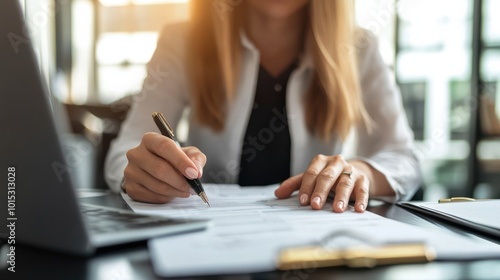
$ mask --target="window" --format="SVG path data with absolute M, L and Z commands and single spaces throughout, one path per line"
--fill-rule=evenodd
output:
M 149 61 L 156 47 L 158 33 L 163 25 L 173 22 L 186 20 L 188 16 L 188 0 L 155 0 L 74 0 L 72 10 L 72 24 L 73 60 L 70 89 L 63 99 L 71 103 L 110 103 L 125 96 L 138 93 L 141 89 L 143 81 L 146 76 L 145 64 Z
M 471 95 L 470 90 L 472 39 L 472 22 L 473 0 L 421 0 L 417 1 L 407 0 L 399 0 L 396 64 L 396 76 L 400 87 L 410 123 L 417 139 L 418 153 L 421 158 L 427 199 L 435 199 L 454 189 L 461 190 L 465 188 L 469 150 L 468 143 L 471 109 Z

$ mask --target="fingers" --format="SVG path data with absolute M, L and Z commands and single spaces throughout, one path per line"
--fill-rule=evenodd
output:
M 289 178 L 281 183 L 279 187 L 275 190 L 275 195 L 276 197 L 281 199 L 290 197 L 293 192 L 299 189 L 302 181 L 303 173 Z
M 331 156 L 317 155 L 311 162 L 305 173 L 298 175 L 287 180 L 277 189 L 275 193 L 278 198 L 284 198 L 289 197 L 291 193 L 297 189 L 297 184 L 300 184 L 299 191 L 299 200 L 302 205 L 306 205 L 310 204 L 313 209 L 317 210 L 322 209 L 327 199 L 329 194 L 335 193 L 334 199 L 332 207 L 335 212 L 343 212 L 347 209 L 350 198 L 355 198 L 355 210 L 362 213 L 366 208 L 369 196 L 369 182 L 368 178 L 345 160 L 342 155 Z
M 340 213 L 346 209 L 353 190 L 354 186 L 355 175 L 349 175 L 341 173 L 336 186 L 335 191 L 335 195 L 333 203 L 333 211 Z M 349 173 L 354 171 L 350 170 Z
M 160 195 L 154 192 L 137 183 L 133 182 L 127 182 L 126 185 L 127 194 L 133 199 L 137 201 L 151 203 L 166 203 L 174 199 L 176 197 L 171 197 Z
M 335 185 L 340 174 L 346 167 L 348 165 L 342 156 L 331 156 L 317 155 L 312 161 L 306 172 L 306 175 L 303 181 L 300 192 L 299 197 L 300 202 L 304 205 L 310 204 L 312 208 L 317 210 L 322 209 L 330 192 Z M 305 199 L 309 199 L 309 202 Z
M 320 173 L 326 165 L 326 158 L 321 155 L 317 155 L 311 162 L 309 166 L 305 172 L 303 177 L 299 192 L 299 200 L 302 205 L 308 205 L 312 200 L 311 196 L 316 186 L 316 179 Z M 318 198 L 314 198 L 314 204 L 319 206 Z M 321 203 L 321 199 L 319 197 L 320 201 Z
M 175 142 L 166 137 L 156 133 L 146 133 L 141 141 L 140 145 L 128 151 L 126 155 L 128 160 L 128 164 L 124 171 L 125 185 L 127 192 L 131 198 L 140 201 L 156 203 L 164 203 L 176 197 L 189 197 L 191 188 L 185 178 L 195 179 L 202 176 L 204 166 L 206 162 L 206 156 L 198 149 L 194 147 L 179 148 Z
M 143 145 L 151 152 L 162 158 L 167 161 L 175 168 L 185 176 L 190 179 L 194 179 L 199 178 L 199 172 L 198 167 L 186 154 L 181 148 L 179 148 L 175 142 L 167 137 L 156 133 L 146 133 L 143 138 L 141 145 Z
M 195 147 L 184 147 L 186 148 L 182 148 L 182 149 L 187 156 L 194 162 L 197 167 L 198 173 L 198 178 L 200 178 L 203 174 L 203 167 L 205 166 L 207 159 L 205 155 L 200 150 Z
M 361 174 L 356 181 L 355 186 L 354 184 L 355 206 L 355 211 L 360 212 L 364 212 L 368 203 L 369 195 L 369 181 L 365 176 Z
M 166 183 L 152 176 L 149 173 L 134 165 L 127 165 L 124 172 L 125 179 L 127 183 L 136 183 L 156 194 L 163 196 L 176 197 L 189 197 L 190 191 L 189 185 L 183 177 L 179 174 L 175 177 L 181 178 L 180 183 L 178 185 Z
M 161 194 L 163 194 L 157 187 L 158 183 L 162 182 L 174 187 L 183 192 L 189 192 L 189 186 L 182 174 L 163 159 L 154 154 L 144 151 L 143 152 L 144 147 L 140 146 L 131 150 L 126 154 L 130 164 L 126 167 L 124 175 L 126 179 L 130 181 L 133 180 L 142 184 L 154 192 Z M 142 172 L 137 171 L 139 168 Z

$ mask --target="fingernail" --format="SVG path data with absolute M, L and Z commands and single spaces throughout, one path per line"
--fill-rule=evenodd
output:
M 360 204 L 359 207 L 363 212 L 365 209 L 365 208 L 364 204 Z
M 321 198 L 319 197 L 315 197 L 317 198 L 314 198 L 312 202 L 318 206 L 320 206 Z
M 339 201 L 337 204 L 337 205 L 340 209 L 344 209 L 344 205 L 343 201 Z
M 191 188 L 189 188 L 189 193 L 192 195 L 196 195 L 196 192 Z
M 194 162 L 196 165 L 200 174 L 201 177 L 203 174 L 203 168 L 201 164 L 201 163 L 196 160 L 194 160 Z
M 302 194 L 300 197 L 300 203 L 302 204 L 306 204 L 308 199 L 308 195 L 306 194 Z
M 190 167 L 189 167 L 185 170 L 185 174 L 189 177 L 188 178 L 192 179 L 196 179 L 198 177 L 198 173 L 194 168 Z

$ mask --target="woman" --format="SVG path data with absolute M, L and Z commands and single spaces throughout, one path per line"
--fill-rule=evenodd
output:
M 397 90 L 381 60 L 374 37 L 354 26 L 352 1 L 348 0 L 281 0 L 211 1 L 192 1 L 191 22 L 167 27 L 162 31 L 156 52 L 148 66 L 148 77 L 108 155 L 106 166 L 107 181 L 113 190 L 120 191 L 120 185 L 135 200 L 154 203 L 165 203 L 176 197 L 189 197 L 190 189 L 184 177 L 217 183 L 238 183 L 242 185 L 263 185 L 282 182 L 275 192 L 277 198 L 287 198 L 297 189 L 299 202 L 321 210 L 329 195 L 334 195 L 332 207 L 335 212 L 344 212 L 352 199 L 356 211 L 363 213 L 370 197 L 393 201 L 407 199 L 415 192 L 419 182 L 418 162 L 412 150 L 412 133 L 408 126 Z M 188 147 L 178 148 L 172 140 L 151 131 L 158 131 L 151 118 L 152 111 L 163 112 L 170 124 L 175 128 L 185 108 L 190 108 Z M 351 129 L 356 132 L 358 157 L 346 160 L 341 154 L 343 145 Z

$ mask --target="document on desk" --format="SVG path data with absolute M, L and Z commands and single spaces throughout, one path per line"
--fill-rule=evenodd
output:
M 483 200 L 460 202 L 450 202 L 446 203 L 430 202 L 403 202 L 398 204 L 404 207 L 447 220 L 454 223 L 487 233 L 500 239 L 500 220 L 498 217 L 498 213 L 500 209 L 500 199 L 493 199 L 491 200 Z
M 212 226 L 205 231 L 191 233 L 154 239 L 149 242 L 150 253 L 155 271 L 159 276 L 168 277 L 206 275 L 261 272 L 276 270 L 277 253 L 284 248 L 307 245 L 315 245 L 340 249 L 358 245 L 384 245 L 398 243 L 426 243 L 436 250 L 440 259 L 500 257 L 500 246 L 489 242 L 441 233 L 429 233 L 420 228 L 385 218 L 369 212 L 355 213 L 352 207 L 342 214 L 332 212 L 330 202 L 321 211 L 311 210 L 310 206 L 300 206 L 297 197 L 281 200 L 275 198 L 274 191 L 278 186 L 256 187 L 240 187 L 236 185 L 218 185 L 204 184 L 205 191 L 210 199 L 211 207 L 206 206 L 195 196 L 185 199 L 176 199 L 164 205 L 142 203 L 131 200 L 127 195 L 122 195 L 134 211 L 140 213 L 190 218 L 204 218 L 212 220 Z

